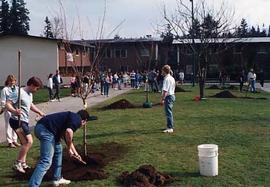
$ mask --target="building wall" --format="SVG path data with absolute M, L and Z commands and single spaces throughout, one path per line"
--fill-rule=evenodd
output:
M 50 40 L 27 37 L 9 36 L 11 37 L 4 37 L 0 38 L 0 85 L 2 86 L 6 78 L 9 74 L 14 74 L 17 78 L 18 74 L 18 63 L 17 54 L 19 49 L 21 50 L 22 74 L 22 84 L 25 85 L 27 81 L 30 77 L 35 76 L 39 77 L 46 86 L 47 76 L 51 73 L 55 73 L 55 70 L 58 69 L 58 49 L 56 40 Z
M 153 48 L 151 43 L 145 43 L 137 42 L 127 43 L 115 42 L 117 43 L 112 43 L 104 44 L 101 56 L 102 56 L 100 64 L 101 69 L 104 70 L 110 69 L 113 71 L 119 71 L 146 70 L 151 67 L 149 65 L 151 59 L 153 62 L 156 58 L 156 44 L 153 44 Z M 118 51 L 122 51 L 122 53 L 126 53 L 126 55 L 122 55 L 118 56 L 116 54 L 118 49 Z M 111 55 L 107 55 L 107 50 L 110 50 Z

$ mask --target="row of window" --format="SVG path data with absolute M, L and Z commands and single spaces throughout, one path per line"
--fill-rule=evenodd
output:
M 128 53 L 127 49 L 106 49 L 103 54 L 103 57 L 106 58 L 126 58 L 128 57 Z M 149 49 L 145 48 L 141 48 L 143 49 L 139 49 L 140 56 L 144 57 L 148 57 L 150 56 L 150 52 Z

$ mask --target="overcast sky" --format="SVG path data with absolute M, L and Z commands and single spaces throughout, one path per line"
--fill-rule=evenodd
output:
M 154 36 L 156 35 L 155 30 L 156 26 L 162 21 L 162 8 L 164 3 L 169 10 L 173 10 L 176 4 L 176 0 L 107 0 L 107 8 L 104 33 L 104 38 L 112 38 L 115 34 L 119 34 L 122 37 L 137 37 L 144 36 L 149 34 Z M 79 33 L 82 33 L 84 39 L 96 38 L 96 35 L 99 21 L 102 16 L 104 9 L 104 0 L 62 0 L 66 16 L 71 26 L 74 21 L 77 32 L 74 31 L 77 39 L 81 37 Z M 249 25 L 260 26 L 264 23 L 268 30 L 268 25 L 270 25 L 270 0 L 206 0 L 209 2 L 214 2 L 217 4 L 223 1 L 230 7 L 235 10 L 236 23 L 237 25 L 241 18 L 246 18 Z M 26 5 L 30 12 L 30 35 L 39 35 L 43 32 L 45 15 L 51 18 L 59 14 L 60 6 L 57 0 L 25 0 Z M 115 33 L 110 35 L 109 33 L 122 22 L 122 23 Z M 78 24 L 82 27 L 80 32 L 79 31 Z M 80 16 L 80 24 L 78 22 Z M 185 0 L 188 2 L 191 0 Z M 194 0 L 195 2 L 200 0 Z

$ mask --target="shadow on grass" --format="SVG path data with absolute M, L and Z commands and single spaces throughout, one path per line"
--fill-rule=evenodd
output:
M 162 134 L 162 129 L 158 129 L 154 130 L 153 129 L 149 130 L 130 130 L 122 131 L 107 133 L 103 133 L 97 134 L 87 135 L 87 138 L 92 139 L 104 137 L 114 136 L 129 135 L 140 135 L 157 134 Z

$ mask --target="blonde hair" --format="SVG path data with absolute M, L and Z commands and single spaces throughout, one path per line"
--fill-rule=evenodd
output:
M 5 86 L 8 86 L 10 82 L 15 81 L 16 81 L 16 77 L 13 75 L 8 75 L 5 82 Z
M 168 65 L 164 65 L 162 69 L 163 72 L 167 74 L 170 74 L 171 70 L 171 67 Z

